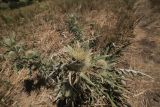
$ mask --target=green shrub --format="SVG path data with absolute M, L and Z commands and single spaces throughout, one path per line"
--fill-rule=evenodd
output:
M 0 9 L 5 10 L 3 9 L 8 9 L 9 7 L 7 3 L 0 3 Z
M 13 18 L 11 16 L 5 15 L 1 15 L 2 20 L 7 24 L 8 24 L 12 22 L 13 22 Z
M 13 9 L 22 7 L 35 3 L 36 2 L 40 2 L 44 0 L 7 0 L 5 1 L 1 1 L 0 5 L 0 9 L 10 9 L 8 8 Z

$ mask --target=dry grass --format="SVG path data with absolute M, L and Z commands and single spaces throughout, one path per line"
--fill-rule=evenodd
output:
M 159 64 L 159 57 L 160 41 L 159 34 L 160 30 L 155 26 L 159 25 L 159 16 L 157 8 L 158 3 L 156 3 L 156 0 L 149 0 L 153 3 L 151 5 L 150 2 L 146 0 L 140 0 L 136 5 L 135 7 L 136 11 L 135 10 L 135 15 L 139 15 L 143 16 L 142 20 L 140 22 L 134 30 L 134 32 L 136 36 L 133 40 L 133 44 L 129 47 L 128 46 L 128 50 L 126 53 L 126 57 L 125 55 L 122 59 L 122 65 L 126 65 L 126 67 L 140 70 L 141 71 L 151 75 L 154 79 L 154 80 L 147 79 L 135 80 L 134 79 L 129 82 L 129 87 L 131 87 L 130 89 L 134 94 L 134 96 L 130 97 L 129 100 L 133 106 L 138 107 L 158 107 L 160 106 L 159 99 L 160 81 L 159 77 L 160 73 Z M 154 4 L 155 6 L 152 5 Z
M 18 41 L 22 40 L 26 42 L 28 46 L 28 49 L 33 47 L 42 52 L 44 56 L 50 56 L 54 52 L 58 51 L 62 47 L 67 44 L 68 44 L 73 35 L 68 30 L 66 23 L 69 14 L 75 14 L 78 18 L 83 35 L 87 36 L 89 38 L 92 36 L 100 36 L 96 42 L 97 49 L 103 49 L 110 40 L 120 45 L 124 44 L 133 37 L 133 33 L 135 17 L 133 15 L 132 5 L 128 5 L 128 3 L 121 0 L 108 0 L 106 3 L 106 0 L 53 0 L 47 0 L 44 2 L 38 3 L 18 9 L 12 10 L 0 10 L 0 38 L 6 36 L 11 36 L 15 33 Z M 156 78 L 156 81 L 159 81 L 159 76 L 157 77 L 159 69 L 159 50 L 159 37 L 149 38 L 149 43 L 152 41 L 156 41 L 157 48 L 156 46 L 146 48 L 147 44 L 143 43 L 145 38 L 140 36 L 137 36 L 135 40 L 133 45 L 130 46 L 125 54 L 126 54 L 121 60 L 120 66 L 124 66 L 127 68 L 131 68 L 136 69 L 147 72 Z M 31 96 L 26 95 L 25 93 L 20 93 L 22 89 L 18 86 L 20 88 L 16 88 L 8 95 L 12 98 L 13 97 L 14 101 L 13 106 L 19 105 L 30 106 L 29 104 L 36 106 L 45 106 L 52 103 L 51 100 L 52 99 L 50 95 L 51 91 L 46 89 L 42 89 L 40 93 L 37 94 L 36 92 L 31 93 Z M 135 95 L 142 92 L 142 94 L 147 92 L 151 90 L 152 93 L 153 89 L 149 87 L 157 87 L 158 83 L 152 82 L 148 82 L 141 80 L 142 81 L 128 82 L 131 84 L 132 90 Z M 26 75 L 24 71 L 23 74 L 19 74 L 18 79 L 17 77 L 8 66 L 6 61 L 5 63 L 1 64 L 2 68 L 1 73 L 6 75 L 5 76 L 8 80 L 12 81 L 14 86 L 25 79 L 20 77 Z M 139 102 L 140 98 L 144 98 L 144 100 L 149 97 L 141 96 L 141 95 L 134 98 L 131 97 L 129 100 L 134 107 L 145 107 L 144 102 Z M 142 30 L 138 31 L 139 35 L 144 35 Z M 153 26 L 151 31 L 153 32 L 159 28 L 154 28 Z M 0 47 L 0 54 L 4 51 L 2 47 Z M 152 5 L 159 5 L 152 1 Z M 147 34 L 152 34 L 151 32 L 147 32 Z M 144 44 L 141 47 L 140 43 Z M 154 35 L 157 35 L 156 31 Z M 153 18 L 152 20 L 157 19 Z M 158 8 L 157 6 L 155 10 Z M 37 99 L 36 101 L 33 99 Z

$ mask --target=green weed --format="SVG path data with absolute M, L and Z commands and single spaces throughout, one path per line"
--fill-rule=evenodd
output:
M 68 28 L 70 32 L 74 34 L 74 38 L 77 40 L 81 41 L 82 39 L 82 32 L 78 24 L 77 17 L 74 15 L 70 15 L 67 21 Z

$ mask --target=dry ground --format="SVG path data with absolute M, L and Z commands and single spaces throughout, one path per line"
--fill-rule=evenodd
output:
M 47 1 L 35 4 L 17 9 L 11 10 L 0 10 L 0 38 L 7 36 L 11 36 L 16 35 L 18 42 L 19 40 L 27 42 L 28 48 L 35 48 L 41 52 L 44 56 L 48 57 L 65 45 L 69 42 L 73 35 L 69 32 L 65 23 L 67 19 L 69 14 L 75 14 L 78 18 L 79 24 L 85 36 L 102 35 L 102 37 L 98 38 L 97 44 L 97 48 L 103 48 L 108 41 L 112 41 L 119 45 L 123 44 L 127 41 L 131 41 L 132 43 L 125 51 L 123 56 L 122 56 L 118 65 L 124 68 L 130 68 L 144 72 L 150 75 L 155 79 L 141 78 L 131 78 L 127 83 L 128 88 L 134 95 L 128 95 L 128 101 L 131 103 L 132 107 L 160 107 L 160 39 L 160 4 L 159 0 L 138 0 L 133 7 L 133 3 L 128 3 L 121 0 L 98 0 L 100 1 L 92 0 L 81 0 L 75 3 L 70 2 L 64 3 L 60 1 L 56 0 L 47 0 Z M 27 72 L 24 68 L 18 75 L 12 69 L 11 71 L 11 67 L 7 61 L 0 62 L 0 78 L 0 100 L 0 106 L 9 107 L 7 106 L 16 107 L 21 107 L 22 106 L 27 107 L 31 106 L 38 107 L 49 107 L 53 106 L 53 99 L 54 101 L 52 90 L 47 88 L 43 87 L 38 91 L 34 91 L 29 95 L 23 91 L 22 85 L 24 80 L 28 77 Z M 0 46 L 0 53 L 3 53 L 4 49 Z M 139 18 L 140 20 L 138 24 L 134 24 Z M 32 78 L 37 78 L 33 76 Z
M 136 107 L 159 107 L 160 105 L 160 1 L 152 0 L 140 0 L 135 4 L 136 12 L 135 10 L 135 15 L 142 16 L 142 18 L 139 24 L 135 27 L 134 32 L 136 36 L 133 40 L 133 44 L 129 47 L 124 58 L 124 62 L 129 65 L 128 66 L 128 67 L 139 70 L 146 73 L 150 75 L 155 79 L 153 80 L 134 80 L 136 81 L 130 83 L 131 90 L 132 90 L 135 95 L 133 95 L 135 96 L 130 98 L 131 105 L 133 105 Z

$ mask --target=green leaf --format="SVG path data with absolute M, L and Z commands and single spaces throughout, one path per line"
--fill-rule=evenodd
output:
M 102 56 L 98 56 L 95 58 L 93 59 L 95 60 L 98 61 L 96 60 L 104 59 L 104 60 L 109 57 L 111 56 L 109 55 L 100 55 Z
M 106 93 L 107 97 L 109 100 L 112 106 L 113 107 L 117 107 L 113 100 L 111 98 L 108 93 Z
M 87 84 L 94 86 L 96 85 L 82 72 L 81 71 L 80 76 L 81 78 L 87 82 Z

